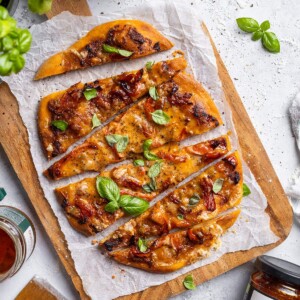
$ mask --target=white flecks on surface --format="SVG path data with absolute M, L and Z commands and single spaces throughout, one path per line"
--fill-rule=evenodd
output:
M 263 1 L 237 0 L 196 0 L 185 2 L 192 9 L 201 11 L 212 36 L 245 106 L 270 158 L 283 187 L 287 187 L 295 169 L 300 163 L 287 112 L 291 101 L 299 89 L 300 81 L 300 55 L 299 51 L 300 31 L 300 2 L 296 0 L 267 0 Z M 78 298 L 45 233 L 40 227 L 39 222 L 30 203 L 1 149 L 0 185 L 6 188 L 8 195 L 1 204 L 15 206 L 24 210 L 33 219 L 38 232 L 37 247 L 29 261 L 16 276 L 0 284 L 1 295 L 5 295 L 5 299 L 13 299 L 17 294 L 35 274 L 45 278 L 63 294 L 70 299 Z M 190 291 L 176 297 L 176 299 L 208 299 L 225 300 L 229 299 L 236 300 L 241 299 L 252 270 L 252 263 L 248 263 L 199 286 L 195 291 Z M 267 19 L 271 21 L 271 31 L 275 32 L 281 42 L 281 53 L 274 55 L 263 50 L 259 42 L 251 42 L 251 35 L 239 31 L 234 20 L 243 16 L 252 17 L 261 22 Z M 300 264 L 300 258 L 298 252 L 300 246 L 299 227 L 295 224 L 289 237 L 283 244 L 273 250 L 269 254 Z M 126 0 L 115 1 L 104 0 L 98 1 L 90 0 L 89 3 L 94 15 L 135 6 L 142 5 L 146 1 Z M 20 24 L 25 27 L 31 26 L 32 22 L 40 22 L 46 18 L 31 14 L 26 8 L 26 0 L 21 0 L 16 15 Z

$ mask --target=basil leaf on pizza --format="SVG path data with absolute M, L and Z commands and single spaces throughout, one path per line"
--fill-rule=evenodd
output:
M 161 125 L 165 125 L 169 123 L 170 119 L 170 118 L 166 113 L 161 110 L 157 110 L 152 113 L 151 112 L 152 118 L 152 120 L 157 124 Z

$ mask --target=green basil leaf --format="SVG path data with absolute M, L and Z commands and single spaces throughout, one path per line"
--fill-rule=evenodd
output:
M 153 140 L 149 139 L 145 141 L 144 140 L 143 147 L 143 151 L 144 157 L 148 160 L 154 161 L 155 160 L 159 160 L 160 158 L 154 154 L 150 152 L 150 147 L 152 143 L 152 141 Z
M 157 90 L 155 86 L 153 86 L 149 88 L 149 94 L 152 99 L 157 100 L 159 99 L 159 96 Z
M 243 184 L 243 197 L 248 196 L 250 193 L 251 195 L 251 191 L 249 187 L 244 183 Z
M 194 194 L 189 200 L 189 205 L 193 206 L 194 205 L 198 204 L 200 200 L 200 196 L 198 194 Z
M 148 61 L 146 64 L 146 68 L 147 70 L 151 70 L 155 62 L 156 61 Z
M 83 92 L 85 99 L 88 101 L 97 97 L 97 90 L 94 88 L 86 88 Z
M 101 122 L 98 118 L 96 114 L 94 114 L 92 118 L 92 129 L 93 129 L 101 125 Z
M 165 125 L 169 123 L 170 119 L 170 118 L 166 113 L 161 110 L 157 110 L 152 113 L 151 113 L 153 121 L 158 124 L 161 125 Z
M 16 22 L 13 18 L 9 17 L 4 20 L 0 20 L 0 38 L 1 38 L 9 34 L 11 30 L 13 30 L 16 26 Z
M 2 38 L 2 47 L 3 51 L 7 52 L 7 51 L 11 50 L 14 46 L 13 39 L 8 35 Z
M 65 131 L 68 127 L 68 123 L 62 120 L 55 120 L 51 122 L 51 125 L 62 131 Z
M 193 279 L 192 275 L 187 275 L 184 279 L 183 284 L 186 289 L 190 290 L 194 290 L 196 287 L 196 286 Z
M 105 138 L 108 144 L 112 147 L 124 136 L 116 134 L 112 134 L 110 135 L 106 135 Z
M 213 187 L 213 192 L 217 194 L 217 193 L 221 191 L 224 181 L 224 179 L 220 178 L 219 178 L 214 182 Z
M 178 214 L 177 217 L 179 220 L 184 220 L 184 216 L 182 214 Z
M 96 187 L 98 192 L 101 197 L 106 199 L 110 201 L 113 201 L 118 202 L 120 197 L 120 191 L 118 186 L 117 185 L 111 178 L 98 176 L 96 180 Z
M 144 141 L 143 146 L 143 151 L 149 151 L 150 149 L 151 143 L 152 145 L 152 140 L 150 139 L 148 139 Z
M 260 26 L 261 30 L 264 31 L 268 31 L 266 30 L 270 29 L 270 23 L 267 19 L 266 21 L 262 22 Z
M 22 55 L 18 55 L 20 56 L 17 56 L 15 60 L 13 62 L 12 71 L 15 73 L 17 73 L 21 71 L 25 65 L 25 60 L 23 56 Z
M 145 164 L 144 160 L 140 159 L 136 159 L 138 160 L 134 160 L 133 164 L 136 166 L 144 166 Z
M 119 203 L 119 206 L 122 207 L 127 206 L 132 199 L 133 197 L 129 195 L 121 195 L 121 196 L 118 203 Z
M 151 184 L 145 184 L 141 187 L 148 193 L 151 193 L 153 191 L 150 185 Z
M 134 53 L 132 52 L 127 50 L 119 49 L 118 52 L 118 54 L 124 57 L 129 57 Z
M 5 53 L 5 54 L 0 55 L 0 75 L 2 76 L 6 76 L 11 74 L 12 70 L 13 64 L 9 59 L 9 54 Z
M 244 18 L 240 18 L 236 19 L 237 24 L 239 28 L 243 31 L 252 33 L 253 32 L 257 31 L 259 28 L 259 23 L 255 20 L 251 18 L 250 18 L 242 17 Z
M 150 183 L 143 185 L 142 188 L 148 193 L 150 193 L 156 190 L 157 188 L 156 182 L 155 178 L 151 177 L 153 178 L 150 178 Z
M 149 169 L 147 175 L 151 178 L 157 177 L 159 174 L 161 170 L 161 162 L 157 162 L 153 164 Z
M 257 31 L 252 34 L 252 39 L 253 41 L 257 41 L 257 40 L 261 39 L 262 35 L 263 37 L 263 32 L 260 30 Z
M 2 201 L 5 197 L 7 194 L 4 188 L 1 187 L 0 190 L 0 201 Z
M 138 241 L 138 247 L 140 252 L 146 252 L 147 250 L 148 249 L 147 244 L 145 240 L 141 238 L 139 238 Z
M 19 43 L 19 50 L 21 54 L 28 52 L 31 46 L 32 38 L 31 33 L 26 29 L 22 29 L 19 33 L 18 39 Z
M 130 57 L 133 53 L 133 52 L 121 49 L 119 49 L 115 47 L 111 46 L 107 44 L 103 44 L 102 47 L 104 52 L 111 53 L 115 53 L 125 57 Z
M 5 7 L 1 6 L 0 7 L 0 20 L 4 20 L 7 19 L 7 18 L 9 15 L 8 11 Z
M 119 207 L 119 206 L 117 202 L 116 201 L 112 201 L 108 203 L 105 206 L 105 211 L 112 213 L 113 213 L 120 208 Z
M 122 207 L 125 212 L 130 215 L 134 215 L 135 216 L 140 214 L 147 210 L 149 206 L 149 202 L 146 201 L 146 200 L 136 197 L 132 197 L 128 202 L 127 204 Z
M 129 140 L 128 136 L 121 136 L 123 137 L 119 139 L 116 145 L 116 148 L 117 152 L 121 153 L 122 152 L 125 150 L 129 142 Z
M 160 158 L 154 154 L 149 151 L 145 151 L 144 153 L 144 157 L 148 160 L 152 161 L 159 160 Z
M 20 55 L 19 50 L 14 48 L 14 50 L 13 48 L 10 52 L 9 50 L 9 60 L 14 62 L 15 61 L 19 58 Z
M 28 6 L 30 10 L 34 13 L 40 14 L 44 14 L 47 12 L 51 10 L 52 4 L 52 0 L 28 0 Z
M 262 43 L 265 48 L 270 52 L 275 53 L 279 53 L 280 51 L 280 43 L 276 35 L 272 32 L 264 32 L 263 36 L 262 37 Z

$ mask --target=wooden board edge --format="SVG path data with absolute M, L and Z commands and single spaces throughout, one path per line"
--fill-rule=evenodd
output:
M 50 11 L 46 13 L 46 16 L 50 19 L 55 16 L 64 11 L 68 11 L 72 13 L 73 14 L 83 16 L 91 16 L 92 14 L 90 9 L 86 0 L 54 0 L 52 4 L 52 7 Z
M 18 103 L 6 82 L 0 83 L 0 109 L 1 121 L 0 142 L 15 172 L 26 192 L 30 200 L 32 205 L 53 245 L 55 250 L 71 279 L 75 287 L 79 293 L 82 299 L 89 299 L 84 291 L 81 279 L 77 273 L 63 233 L 59 225 L 57 218 L 54 214 L 50 205 L 44 196 L 38 178 L 32 159 L 29 147 L 27 131 L 19 113 Z M 17 156 L 19 159 L 15 159 Z

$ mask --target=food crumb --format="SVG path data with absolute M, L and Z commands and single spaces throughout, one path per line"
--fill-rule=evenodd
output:
M 114 275 L 112 275 L 112 279 L 115 279 L 117 277 Z
M 96 240 L 92 240 L 91 243 L 93 245 L 97 244 L 99 242 Z

